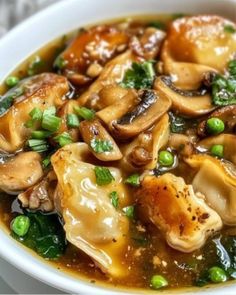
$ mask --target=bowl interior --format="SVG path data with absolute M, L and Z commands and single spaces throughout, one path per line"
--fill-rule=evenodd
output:
M 235 20 L 236 18 L 236 1 L 234 0 L 171 0 L 160 1 L 154 0 L 121 0 L 117 1 L 113 0 L 64 0 L 35 15 L 11 31 L 1 40 L 0 53 L 0 59 L 1 63 L 0 72 L 0 82 L 27 57 L 50 41 L 62 35 L 82 26 L 104 20 L 125 16 L 150 14 L 173 13 L 183 13 L 198 14 L 200 13 L 219 14 Z M 0 230 L 0 255 L 18 268 L 32 276 L 42 281 L 67 292 L 83 294 L 139 294 L 147 294 L 147 291 L 117 289 L 107 286 L 106 287 L 94 285 L 65 273 L 59 271 L 34 255 L 9 237 L 8 233 L 2 228 Z M 207 293 L 222 294 L 222 292 L 229 294 L 235 294 L 236 287 L 232 284 L 228 284 L 224 286 L 191 290 L 168 291 L 168 294 L 173 293 L 185 293 L 192 294 L 197 292 L 200 294 Z

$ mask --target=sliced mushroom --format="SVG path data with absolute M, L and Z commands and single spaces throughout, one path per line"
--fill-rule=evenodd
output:
M 183 115 L 195 117 L 203 115 L 208 113 L 212 111 L 215 107 L 212 105 L 210 96 L 205 89 L 195 90 L 182 90 L 176 87 L 171 80 L 171 78 L 166 76 L 161 76 L 156 79 L 154 83 L 154 89 L 158 90 L 161 93 L 165 94 L 172 102 L 172 109 L 177 112 Z
M 164 31 L 151 27 L 148 28 L 147 27 L 140 38 L 136 37 L 138 36 L 133 36 L 130 41 L 129 45 L 133 53 L 137 55 L 138 56 L 142 57 L 147 60 L 154 59 L 156 58 L 160 50 L 162 44 L 166 36 L 166 34 Z
M 96 182 L 94 170 L 95 166 L 85 161 L 92 156 L 90 153 L 87 145 L 83 143 L 77 143 L 66 146 L 55 153 L 52 157 L 52 164 L 58 179 L 58 184 L 59 194 L 63 219 L 65 223 L 64 227 L 67 240 L 91 257 L 104 271 L 116 277 L 125 276 L 127 272 L 122 262 L 121 256 L 128 244 L 128 233 L 129 223 L 126 217 L 117 209 L 112 204 L 109 195 L 112 191 L 116 191 L 119 196 L 119 202 L 121 207 L 125 205 L 129 200 L 127 189 L 123 183 L 120 171 L 116 168 L 108 168 L 115 179 L 111 183 L 100 187 Z
M 174 176 L 173 174 L 167 173 L 157 178 L 154 176 L 146 176 L 141 183 L 141 186 L 136 193 L 139 203 L 141 211 L 145 213 L 150 218 L 148 219 L 161 230 L 165 236 L 168 244 L 175 249 L 184 252 L 191 252 L 201 247 L 205 242 L 208 236 L 216 231 L 221 229 L 222 223 L 220 216 L 206 204 L 202 195 L 194 193 L 193 187 L 190 185 L 186 185 L 183 178 Z
M 98 78 L 78 99 L 79 104 L 83 106 L 85 105 L 94 109 L 99 110 L 104 103 L 100 100 L 102 99 L 99 94 L 101 90 L 109 85 L 115 86 L 122 81 L 125 73 L 127 69 L 131 67 L 132 62 L 137 60 L 137 58 L 129 49 L 127 51 L 117 56 L 106 64 Z M 120 97 L 120 92 L 116 92 L 118 100 Z
M 220 134 L 220 135 L 209 137 L 202 140 L 198 142 L 197 147 L 200 151 L 206 151 L 210 149 L 212 145 L 223 145 L 224 149 L 224 159 L 228 160 L 234 164 L 236 165 L 236 135 L 228 134 Z
M 52 106 L 59 107 L 64 103 L 64 95 L 68 92 L 69 88 L 68 83 L 65 77 L 50 73 L 44 73 L 26 80 L 21 86 L 25 91 L 14 103 L 5 114 L 0 117 L 0 149 L 10 153 L 16 152 L 18 150 L 23 147 L 30 134 L 30 128 L 25 127 L 25 123 L 30 119 L 29 113 L 36 107 L 42 110 L 44 110 Z
M 186 17 L 178 19 L 172 22 L 169 28 L 167 37 L 162 48 L 162 59 L 165 64 L 166 58 L 170 58 L 175 61 L 193 63 L 208 66 L 222 72 L 236 50 L 236 33 L 230 33 L 225 30 L 226 25 L 236 29 L 236 25 L 232 22 L 221 17 L 212 15 L 200 15 L 198 16 Z
M 7 192 L 9 194 L 16 194 L 27 189 L 38 182 L 42 178 L 43 174 L 43 170 L 41 164 L 41 156 L 36 152 L 22 152 L 11 158 L 6 162 L 0 164 L 0 190 Z
M 18 199 L 22 204 L 23 207 L 26 208 L 33 210 L 37 209 L 45 212 L 49 212 L 54 210 L 54 200 L 53 198 L 57 183 L 56 175 L 55 175 L 54 171 L 50 171 L 39 183 L 31 187 L 24 192 L 18 195 Z
M 69 128 L 67 124 L 67 116 L 70 114 L 75 114 L 74 108 L 77 106 L 78 106 L 78 102 L 75 100 L 68 100 L 61 106 L 57 112 L 57 116 L 59 116 L 62 120 L 59 130 L 56 132 L 59 134 L 65 132 L 69 133 L 73 141 L 74 142 L 80 141 L 79 140 L 79 128 Z
M 91 28 L 87 30 L 80 31 L 78 35 L 69 45 L 65 50 L 59 57 L 59 58 L 63 59 L 65 64 L 63 68 L 63 73 L 67 75 L 70 80 L 79 85 L 86 83 L 91 80 L 90 77 L 92 75 L 87 76 L 87 73 L 91 72 L 91 66 L 99 65 L 100 67 L 108 61 L 113 58 L 116 53 L 118 48 L 122 45 L 127 45 L 129 38 L 125 31 L 118 30 L 115 26 L 109 25 L 100 25 Z
M 90 148 L 90 150 L 96 158 L 97 158 L 102 161 L 114 161 L 122 159 L 122 155 L 119 148 L 114 140 L 102 125 L 99 120 L 95 119 L 96 120 L 89 121 L 85 120 L 80 123 L 80 131 L 82 136 L 85 143 L 87 143 Z M 104 151 L 105 152 L 100 151 L 96 152 L 92 146 L 93 144 L 93 140 L 96 144 L 96 141 L 105 142 L 110 146 L 110 150 Z
M 158 159 L 158 154 L 159 150 L 167 144 L 169 137 L 170 132 L 169 123 L 169 118 L 166 113 L 151 129 L 141 133 L 130 143 L 126 144 L 122 147 L 122 151 L 124 156 L 121 162 L 122 167 L 129 171 L 135 170 L 140 168 L 145 169 L 153 169 L 157 167 Z
M 151 127 L 163 114 L 167 112 L 171 105 L 171 101 L 167 96 L 163 94 L 158 91 L 150 90 L 139 91 L 139 96 L 140 102 L 130 110 L 129 105 L 126 101 L 127 109 L 123 107 L 122 111 L 125 111 L 125 113 L 120 112 L 115 109 L 112 114 L 107 116 L 106 113 L 108 108 L 114 108 L 114 105 L 106 108 L 96 114 L 103 120 L 105 116 L 105 123 L 108 124 L 110 130 L 115 137 L 119 139 L 125 139 L 134 137 L 143 131 L 144 131 Z M 125 103 L 125 96 L 124 101 Z
M 193 187 L 195 192 L 199 192 L 205 195 L 206 201 L 221 217 L 224 223 L 230 225 L 236 225 L 236 197 L 235 199 L 236 191 L 236 167 L 229 162 L 221 161 L 215 158 L 205 154 L 204 155 L 198 154 L 197 155 L 193 155 L 185 160 L 189 166 L 198 171 L 197 172 L 192 182 Z
M 211 113 L 209 117 L 207 119 L 212 118 L 210 117 L 215 117 L 220 119 L 224 122 L 225 126 L 225 130 L 228 132 L 232 132 L 236 131 L 236 105 L 230 105 L 218 109 Z M 209 134 L 207 134 L 206 125 L 207 120 L 203 120 L 198 126 L 197 132 L 200 137 L 205 137 Z
M 96 114 L 105 124 L 109 126 L 115 120 L 116 120 L 124 115 L 128 112 L 132 110 L 141 101 L 136 90 L 132 89 L 129 89 L 128 93 L 118 100 L 113 104 L 108 106 L 109 107 L 104 108 L 96 113 Z
M 201 86 L 206 74 L 209 73 L 216 73 L 217 71 L 213 68 L 203 65 L 191 63 L 181 62 L 176 62 L 174 61 L 169 57 L 164 58 L 164 53 L 162 57 L 164 59 L 163 66 L 163 74 L 171 76 L 172 80 L 176 87 L 183 89 L 187 89 L 190 90 L 195 89 L 199 89 Z
M 97 109 L 102 110 L 102 109 L 111 105 L 117 102 L 121 99 L 126 95 L 127 95 L 130 90 L 122 87 L 117 84 L 118 85 L 107 85 L 102 88 L 98 93 L 99 99 L 96 103 Z

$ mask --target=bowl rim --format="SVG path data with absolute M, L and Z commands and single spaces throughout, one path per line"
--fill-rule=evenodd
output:
M 64 271 L 59 271 L 54 267 L 42 261 L 42 259 L 33 254 L 25 247 L 18 243 L 9 236 L 9 233 L 0 226 L 0 254 L 4 259 L 17 268 L 31 276 L 51 286 L 66 292 L 72 292 L 76 294 L 86 294 L 107 295 L 130 294 L 145 294 L 153 292 L 153 291 L 139 289 L 132 289 L 121 287 L 117 289 L 108 284 L 104 287 L 98 284 L 92 284 L 82 279 L 73 276 Z M 79 2 L 83 2 L 83 0 L 62 0 L 64 1 L 57 2 L 33 15 L 9 31 L 6 35 L 1 38 L 0 56 L 6 53 L 2 48 L 4 48 L 5 44 L 13 44 L 14 39 L 22 35 L 24 31 L 32 25 L 33 27 L 42 18 L 48 17 L 51 15 L 55 15 L 55 10 L 62 10 L 66 7 L 71 5 L 67 3 Z M 235 285 L 229 284 L 216 287 L 197 289 L 199 290 L 198 294 L 209 294 L 214 292 L 214 294 L 222 294 L 222 290 L 226 294 L 235 294 L 236 286 L 236 282 Z M 193 294 L 197 291 L 191 288 L 183 290 L 179 289 L 163 291 L 162 293 L 169 294 L 184 294 L 182 293 Z M 7 61 L 5 64 L 6 70 L 0 71 L 0 84 L 11 70 L 15 68 L 11 65 L 7 67 Z M 229 4 L 236 7 L 236 0 L 224 0 Z M 45 40 L 44 45 L 51 41 L 51 37 L 49 40 Z M 25 57 L 16 64 L 18 65 L 26 58 Z M 32 53 L 39 49 L 39 47 L 33 49 Z M 210 0 L 218 2 L 222 0 Z M 61 32 L 58 36 L 62 35 Z

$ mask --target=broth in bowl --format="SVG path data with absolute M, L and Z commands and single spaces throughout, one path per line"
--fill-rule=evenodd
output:
M 93 283 L 102 281 L 116 286 L 149 289 L 189 287 L 223 282 L 236 278 L 235 254 L 236 250 L 236 215 L 234 205 L 236 189 L 236 24 L 219 16 L 209 15 L 186 16 L 182 15 L 166 15 L 152 19 L 144 17 L 107 22 L 79 30 L 54 42 L 30 58 L 5 81 L 0 102 L 0 147 L 1 151 L 0 178 L 0 211 L 2 219 L 9 229 L 12 237 L 61 269 L 66 269 L 85 276 Z

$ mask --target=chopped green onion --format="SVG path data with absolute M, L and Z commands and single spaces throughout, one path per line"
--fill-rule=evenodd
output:
M 118 208 L 119 200 L 118 193 L 116 191 L 112 191 L 109 195 L 110 199 L 111 197 L 111 202 L 113 206 L 117 209 Z
M 77 115 L 75 114 L 68 114 L 67 117 L 67 126 L 70 128 L 74 128 L 79 127 L 79 123 L 80 123 Z
M 75 112 L 81 117 L 86 120 L 92 120 L 94 118 L 95 114 L 94 110 L 89 109 L 85 107 L 78 107 L 78 106 L 74 108 Z
M 96 178 L 96 183 L 101 186 L 104 185 L 106 185 L 110 183 L 114 180 L 115 180 L 109 169 L 105 167 L 96 166 L 94 169 L 95 174 Z
M 137 174 L 133 174 L 128 177 L 125 181 L 126 184 L 129 184 L 135 187 L 139 186 L 140 184 L 139 174 L 135 173 Z
M 42 67 L 43 67 L 45 63 L 40 57 L 41 56 L 35 56 L 33 60 L 30 62 L 27 73 L 28 73 L 29 76 L 32 76 L 40 72 L 41 69 L 42 71 Z
M 29 139 L 27 143 L 28 145 L 32 150 L 41 153 L 39 152 L 44 152 L 48 150 L 49 146 L 46 140 L 40 139 Z
M 65 68 L 68 63 L 68 61 L 63 58 L 64 57 L 58 56 L 55 61 L 53 66 L 56 68 L 61 70 L 61 69 Z
M 62 119 L 54 115 L 43 115 L 42 124 L 42 128 L 48 130 L 52 132 L 56 132 L 60 127 Z
M 224 31 L 228 33 L 232 33 L 230 34 L 236 33 L 236 28 L 234 26 L 230 25 L 225 25 L 224 27 Z
M 151 279 L 150 286 L 153 289 L 158 289 L 168 286 L 168 281 L 161 275 L 153 275 Z
M 99 153 L 108 152 L 113 150 L 113 146 L 111 141 L 107 140 L 95 139 L 95 138 L 91 140 L 90 145 L 93 150 L 97 153 Z
M 43 115 L 43 116 L 50 115 L 56 115 L 56 107 L 54 106 L 52 106 L 44 110 Z
M 51 161 L 51 155 L 47 155 L 49 156 L 46 156 L 42 162 L 43 168 L 46 168 L 50 165 Z
M 40 121 L 42 119 L 43 113 L 41 110 L 42 109 L 37 108 L 33 108 L 35 109 L 32 109 L 30 113 L 29 114 L 30 118 L 31 116 L 31 120 L 28 120 L 25 124 L 25 125 L 27 128 L 31 128 L 33 127 L 35 122 L 38 121 Z
M 33 110 L 29 113 L 30 117 L 34 120 L 37 120 L 38 121 L 42 119 L 43 113 L 41 110 L 42 109 L 40 109 L 36 107 L 37 108 L 31 109 Z
M 133 219 L 134 217 L 134 206 L 133 205 L 125 207 L 122 209 L 125 214 L 128 218 Z
M 32 139 L 44 139 L 49 137 L 52 133 L 50 131 L 40 130 L 34 130 L 36 131 L 32 131 L 31 136 Z
M 6 80 L 5 82 L 8 87 L 12 87 L 16 86 L 19 82 L 19 78 L 15 76 L 9 76 Z
M 58 135 L 55 137 L 54 138 L 55 141 L 62 147 L 73 142 L 73 141 L 69 133 L 66 132 L 62 132 L 64 133 Z
M 11 228 L 14 233 L 19 236 L 22 237 L 26 235 L 29 229 L 30 225 L 30 220 L 27 216 L 21 215 L 20 215 L 13 219 L 13 220 L 11 224 Z

